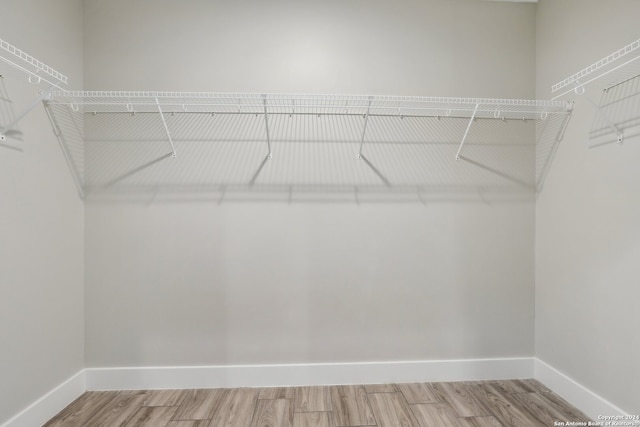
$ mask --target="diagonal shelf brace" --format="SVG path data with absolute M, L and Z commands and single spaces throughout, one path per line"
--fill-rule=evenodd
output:
M 475 119 L 480 104 L 476 104 L 473 112 L 462 139 L 457 152 L 456 155 L 456 160 L 460 160 L 460 154 L 464 144 L 467 138 L 472 125 Z
M 364 116 L 365 121 L 364 122 L 361 138 L 358 156 L 358 160 L 363 158 L 362 153 L 365 140 L 365 137 L 370 113 L 371 103 L 372 102 L 371 98 L 369 98 L 367 110 L 366 114 Z
M 173 140 L 172 139 L 169 129 L 160 104 L 158 98 L 156 97 L 155 99 L 158 110 L 165 130 L 170 144 L 172 149 L 172 157 L 176 158 L 176 152 Z
M 268 121 L 267 102 L 267 95 L 261 95 L 263 96 L 264 115 L 265 121 L 265 125 L 267 142 L 268 154 L 267 156 L 270 160 L 272 157 L 272 153 L 270 139 L 269 125 Z

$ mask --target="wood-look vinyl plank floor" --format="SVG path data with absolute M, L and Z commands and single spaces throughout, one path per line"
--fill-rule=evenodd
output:
M 268 388 L 261 388 L 258 396 L 258 399 L 293 399 L 295 392 L 295 387 L 270 387 Z
M 548 401 L 565 415 L 569 419 L 573 420 L 576 419 L 580 421 L 586 422 L 590 421 L 590 418 L 558 395 L 554 393 L 543 393 L 542 398 Z
M 116 397 L 117 392 L 86 392 L 81 396 L 65 408 L 52 419 L 43 426 L 46 427 L 85 427 L 91 419 L 107 404 Z
M 298 412 L 294 414 L 293 423 L 293 427 L 333 427 L 335 426 L 331 412 Z
M 473 395 L 470 385 L 463 382 L 454 382 L 450 383 L 438 383 L 433 385 L 443 400 L 450 405 L 458 417 L 479 417 L 491 415 L 484 405 L 479 401 L 477 397 Z
M 554 425 L 555 421 L 583 421 L 588 420 L 580 411 L 574 408 L 560 406 L 547 397 L 547 393 L 519 393 L 512 396 L 524 407 L 530 415 L 544 425 Z
M 218 389 L 86 392 L 48 422 L 44 427 L 367 427 L 538 427 L 554 425 L 554 421 L 589 421 L 588 417 L 535 380 L 511 380 L 444 383 L 384 384 L 333 386 Z
M 290 399 L 264 399 L 259 401 L 258 399 L 251 427 L 293 427 L 293 409 Z
M 369 384 L 364 386 L 367 393 L 391 393 L 399 391 L 395 384 Z
M 448 427 L 455 426 L 457 422 L 457 417 L 449 405 L 438 403 L 432 404 L 419 404 L 411 405 L 411 408 L 420 427 Z
M 187 391 L 183 400 L 173 418 L 175 420 L 210 420 L 222 400 L 223 400 L 227 390 L 221 389 L 198 389 Z
M 171 420 L 178 407 L 164 406 L 141 406 L 128 421 L 123 427 L 147 427 L 166 426 Z
M 214 414 L 209 427 L 249 427 L 251 423 L 259 391 L 258 389 L 246 388 L 230 389 Z
M 531 389 L 531 390 L 527 392 L 545 393 L 548 393 L 552 391 L 538 381 L 534 379 L 524 379 L 522 380 L 518 380 L 519 382 L 520 383 Z
M 311 386 L 309 387 L 297 387 L 295 390 L 294 397 L 295 401 L 294 412 L 317 412 L 332 411 L 332 406 L 330 388 L 325 386 Z
M 425 383 L 410 383 L 406 384 L 398 384 L 397 387 L 404 396 L 409 404 L 434 403 L 442 402 L 440 397 L 431 384 Z
M 415 418 L 407 402 L 401 393 L 375 393 L 369 395 L 369 401 L 378 427 L 419 427 L 418 423 Z
M 507 393 L 504 392 L 504 387 L 500 387 L 494 384 L 472 384 L 474 393 L 477 397 L 495 416 L 501 423 L 508 426 L 512 425 L 516 425 L 520 427 L 545 427 L 537 420 L 532 418 L 520 404 Z
M 147 396 L 143 403 L 143 406 L 179 406 L 182 402 L 187 394 L 189 390 L 152 390 L 147 392 Z
M 370 407 L 369 401 L 364 386 L 335 386 L 331 388 L 334 418 L 337 427 L 346 427 L 377 426 L 376 422 Z
M 104 427 L 111 426 L 120 426 L 125 424 L 135 413 L 142 404 L 146 396 L 146 392 L 135 392 L 121 391 L 117 393 L 116 397 L 109 402 L 88 421 L 87 425 Z
M 163 427 L 208 427 L 209 425 L 209 420 L 178 420 L 176 421 L 171 421 L 165 426 Z
M 485 417 L 477 417 L 459 418 L 457 421 L 457 427 L 504 427 L 494 416 L 487 416 Z M 505 426 L 509 425 L 504 425 Z
M 510 380 L 506 381 L 502 380 L 498 380 L 496 381 L 489 381 L 477 382 L 480 384 L 489 385 L 493 387 L 499 391 L 504 394 L 510 394 L 521 393 L 536 392 L 537 388 L 523 381 L 519 380 Z

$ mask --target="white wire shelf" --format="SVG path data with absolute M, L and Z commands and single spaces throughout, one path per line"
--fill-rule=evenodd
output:
M 553 98 L 554 100 L 574 91 L 578 92 L 587 85 L 606 76 L 611 76 L 611 80 L 606 84 L 614 85 L 636 76 L 640 73 L 640 39 L 631 43 L 605 57 L 557 83 L 552 86 L 551 92 L 557 95 Z
M 50 85 L 60 89 L 60 84 L 68 84 L 68 77 L 60 72 L 47 65 L 31 56 L 20 49 L 0 38 L 0 60 L 25 73 L 29 76 L 29 81 L 33 83 L 39 83 L 43 81 Z
M 572 109 L 570 103 L 558 101 L 510 99 L 421 97 L 338 95 L 222 93 L 190 92 L 87 91 L 86 91 L 52 92 L 49 103 L 69 106 L 75 111 L 94 114 L 107 113 L 159 113 L 158 107 L 166 114 L 190 113 L 228 114 L 347 115 L 417 117 L 437 117 L 507 119 L 530 119 L 545 118 L 548 114 L 565 113 Z
M 461 185 L 475 190 L 478 186 L 516 187 L 526 193 L 540 188 L 571 115 L 573 103 L 562 101 L 511 99 L 344 95 L 109 91 L 49 92 L 44 102 L 58 136 L 71 153 L 76 141 L 84 141 L 89 174 L 80 180 L 88 191 L 98 192 L 116 187 L 121 189 L 139 185 L 146 189 L 159 185 L 211 186 L 228 190 L 245 188 L 250 192 L 266 186 L 281 192 L 293 187 L 322 191 L 333 185 L 359 191 L 369 185 L 393 195 L 441 185 Z

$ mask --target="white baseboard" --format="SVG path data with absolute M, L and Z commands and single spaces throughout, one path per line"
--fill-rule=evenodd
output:
M 199 366 L 191 367 L 136 367 L 114 368 L 88 368 L 80 371 L 58 386 L 3 424 L 0 427 L 30 427 L 42 425 L 87 390 L 106 390 L 255 387 L 310 385 L 459 381 L 535 378 L 596 421 L 599 415 L 627 415 L 623 410 L 538 358 L 524 357 L 516 358 L 379 362 L 296 364 Z
M 87 390 L 105 390 L 256 387 L 311 385 L 391 383 L 396 382 L 433 382 L 535 378 L 596 421 L 599 415 L 627 415 L 624 411 L 538 358 L 517 358 L 375 362 L 255 365 L 234 365 L 179 367 L 88 368 L 79 372 L 43 396 L 0 427 L 33 427 L 44 423 Z
M 77 373 L 30 405 L 12 418 L 4 423 L 0 427 L 29 427 L 40 426 L 50 419 L 74 400 L 86 391 L 85 370 L 82 370 Z
M 535 357 L 534 378 L 536 379 L 594 420 L 599 421 L 597 416 L 627 415 L 624 411 L 605 399 L 543 361 Z
M 205 388 L 259 387 L 282 386 L 414 382 L 480 380 L 530 378 L 533 376 L 533 358 L 503 358 L 501 359 L 480 359 L 458 360 L 345 363 L 292 364 L 264 365 L 236 365 L 177 367 L 135 367 L 113 368 L 86 368 L 87 390 L 127 390 L 138 389 Z

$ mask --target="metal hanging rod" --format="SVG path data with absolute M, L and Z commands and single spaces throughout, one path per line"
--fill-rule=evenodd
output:
M 0 39 L 0 60 L 27 74 L 30 82 L 36 84 L 43 81 L 50 85 L 63 90 L 58 84 L 68 84 L 68 77 L 52 68 L 28 54 L 2 39 Z
M 553 101 L 573 91 L 577 91 L 587 85 L 605 76 L 614 72 L 622 72 L 626 69 L 633 63 L 640 59 L 640 39 L 631 43 L 605 57 L 557 83 L 552 86 L 551 92 L 554 93 L 564 90 L 553 98 Z M 622 77 L 623 80 L 627 77 Z

